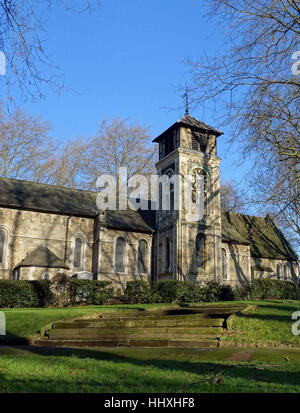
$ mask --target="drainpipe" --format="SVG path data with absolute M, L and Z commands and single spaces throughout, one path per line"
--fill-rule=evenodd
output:
M 72 213 L 69 217 L 68 215 L 66 229 L 65 246 L 64 257 L 64 263 L 66 263 L 67 257 L 67 252 L 68 240 L 69 226 L 69 222 L 71 218 L 73 215 Z

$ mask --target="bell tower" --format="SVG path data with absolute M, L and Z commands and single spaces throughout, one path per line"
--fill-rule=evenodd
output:
M 159 198 L 160 204 L 156 216 L 157 235 L 156 280 L 172 279 L 203 282 L 207 280 L 219 281 L 221 274 L 221 219 L 220 196 L 219 167 L 220 159 L 217 155 L 217 138 L 223 133 L 189 115 L 187 110 L 185 116 L 181 118 L 153 141 L 159 144 L 159 160 L 156 165 L 158 176 L 179 176 L 180 184 L 178 194 L 174 189 L 170 183 L 170 209 L 162 210 L 161 195 L 161 187 L 159 191 Z M 193 183 L 198 176 L 203 176 L 204 186 L 204 214 L 202 219 L 190 221 L 190 211 L 184 206 L 184 188 L 183 181 L 186 176 L 190 176 Z M 180 205 L 178 209 L 174 208 L 174 196 L 180 198 Z M 195 190 L 196 186 L 191 186 L 193 201 L 196 196 Z

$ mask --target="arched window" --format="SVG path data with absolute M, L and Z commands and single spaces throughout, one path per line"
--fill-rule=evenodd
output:
M 83 250 L 83 241 L 81 237 L 77 237 L 75 240 L 74 259 L 74 267 L 79 268 L 83 267 L 82 266 Z
M 125 255 L 126 245 L 126 241 L 124 237 L 119 237 L 116 242 L 115 253 L 115 268 L 116 272 L 125 272 Z
M 159 186 L 159 211 L 162 211 L 162 199 L 163 201 L 162 194 L 162 184 L 160 181 Z
M 222 248 L 222 275 L 224 280 L 227 280 L 228 278 L 228 257 L 227 250 L 224 248 Z
M 6 237 L 6 233 L 5 231 L 0 229 L 0 264 L 2 264 L 4 263 L 5 247 Z
M 279 280 L 282 278 L 282 266 L 281 264 L 277 264 L 276 271 L 278 281 Z
M 138 272 L 143 274 L 147 273 L 147 266 L 148 250 L 147 252 L 148 247 L 147 242 L 144 240 L 140 240 L 138 246 Z
M 170 182 L 169 191 L 170 189 L 170 210 L 173 211 L 174 211 L 174 180 L 172 178 L 174 174 L 173 170 L 171 169 L 169 169 L 166 174 L 169 178 Z
M 289 280 L 290 278 L 290 268 L 288 263 L 286 263 L 283 268 L 284 274 L 284 280 Z
M 174 211 L 174 185 L 172 182 L 170 185 L 170 210 L 173 211 Z
M 196 238 L 196 264 L 197 268 L 205 268 L 206 260 L 206 250 L 205 252 L 206 246 L 206 242 L 205 235 L 203 234 L 198 234 Z
M 168 237 L 166 237 L 164 241 L 164 271 L 166 272 L 170 272 L 171 268 L 171 256 L 170 241 Z
M 203 169 L 199 167 L 193 169 L 191 173 L 192 179 L 192 202 L 196 204 L 197 198 L 197 180 L 201 177 L 203 177 L 204 204 L 204 212 L 206 216 L 208 213 L 207 207 L 208 203 L 208 180 L 209 178 L 207 172 Z

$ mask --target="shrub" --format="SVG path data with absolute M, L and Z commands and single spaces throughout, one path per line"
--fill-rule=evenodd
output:
M 235 299 L 234 289 L 229 285 L 221 285 L 220 296 L 220 300 L 223 301 L 231 301 Z
M 113 296 L 113 289 L 111 286 L 112 282 L 108 281 L 82 280 L 71 278 L 69 281 L 69 285 L 68 302 L 71 304 L 88 304 L 101 305 L 107 303 Z
M 223 300 L 232 300 L 234 296 L 232 288 L 229 286 L 221 285 L 215 282 L 210 281 L 202 285 L 193 282 L 173 280 L 167 280 L 163 281 L 157 281 L 150 285 L 144 281 L 136 281 L 128 282 L 125 292 L 125 301 L 132 304 L 145 303 L 153 303 L 198 302 L 203 302 Z
M 20 281 L 4 280 L 0 280 L 0 307 L 18 308 L 29 307 L 44 307 L 49 305 L 53 303 L 54 297 L 50 290 L 50 284 L 48 280 L 34 281 Z
M 124 294 L 125 302 L 132 304 L 147 303 L 158 302 L 155 300 L 159 298 L 160 297 L 154 295 L 150 287 L 149 283 L 146 282 L 141 280 L 138 280 L 134 281 L 128 281 L 126 287 Z
M 68 294 L 69 280 L 67 276 L 65 274 L 61 273 L 57 273 L 52 279 L 50 282 L 50 289 L 53 294 L 55 298 L 56 303 L 58 307 L 62 307 L 68 303 Z
M 108 281 L 90 281 L 95 284 L 94 289 L 91 295 L 90 304 L 98 305 L 102 305 L 107 303 L 113 298 L 114 294 L 114 290 L 111 286 L 112 283 Z
M 202 288 L 203 288 L 203 301 L 208 302 L 212 302 L 220 300 L 221 295 L 222 291 L 221 284 L 218 283 L 214 281 L 207 281 Z
M 164 281 L 160 281 L 154 282 L 152 286 L 152 290 L 156 295 L 160 297 L 160 302 L 166 303 L 170 303 L 174 302 L 179 301 L 182 296 L 188 293 L 188 288 L 186 288 L 185 283 L 180 281 L 174 280 L 166 280 Z
M 298 285 L 292 282 L 280 280 L 274 280 L 263 278 L 253 280 L 251 284 L 248 283 L 241 287 L 235 289 L 234 294 L 236 300 L 243 300 L 284 299 L 300 299 L 300 289 Z
M 46 280 L 34 281 L 26 281 L 0 280 L 0 308 L 44 307 L 56 304 L 64 305 L 71 304 L 88 304 L 101 305 L 107 303 L 113 296 L 113 289 L 110 281 L 102 281 L 80 280 L 61 277 L 56 277 L 54 282 Z

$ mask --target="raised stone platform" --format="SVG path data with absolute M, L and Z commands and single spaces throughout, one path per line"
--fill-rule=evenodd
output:
M 61 321 L 53 323 L 49 328 L 43 330 L 40 338 L 36 340 L 35 345 L 57 347 L 168 347 L 189 348 L 218 347 L 219 339 L 225 325 L 225 320 L 231 314 L 240 311 L 243 307 L 239 306 L 215 307 L 208 306 L 188 307 L 173 306 L 163 308 L 140 311 L 136 310 L 111 311 L 103 312 L 91 319 L 80 319 L 69 321 Z

